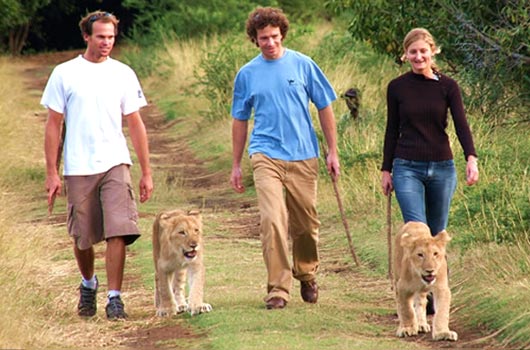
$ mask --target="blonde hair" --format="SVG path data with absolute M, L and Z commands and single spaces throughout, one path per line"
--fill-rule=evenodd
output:
M 119 20 L 111 13 L 98 10 L 87 14 L 80 20 L 79 25 L 82 35 L 87 34 L 85 35 L 92 35 L 93 22 L 100 21 L 104 23 L 112 23 L 114 26 L 114 32 L 116 36 L 118 32 L 118 26 Z
M 441 53 L 441 48 L 437 46 L 433 36 L 427 29 L 418 27 L 413 29 L 408 32 L 403 41 L 403 47 L 404 53 L 401 57 L 401 61 L 404 62 L 406 61 L 406 53 L 409 46 L 413 43 L 419 40 L 424 40 L 430 47 L 434 55 Z M 432 61 L 433 61 L 432 67 L 434 72 L 439 72 L 438 68 L 434 62 L 434 56 Z

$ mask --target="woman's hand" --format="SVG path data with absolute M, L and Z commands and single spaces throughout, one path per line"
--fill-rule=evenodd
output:
M 381 183 L 383 192 L 387 197 L 393 190 L 393 186 L 392 177 L 389 171 L 382 171 L 382 178 Z
M 478 182 L 479 176 L 478 165 L 477 163 L 478 159 L 474 156 L 470 155 L 467 160 L 466 171 L 466 182 L 468 186 L 471 186 Z

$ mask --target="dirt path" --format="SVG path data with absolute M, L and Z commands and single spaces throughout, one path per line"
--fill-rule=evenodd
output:
M 237 214 L 229 216 L 232 218 L 219 224 L 227 228 L 237 236 L 258 238 L 259 234 L 258 229 L 258 213 L 254 202 L 224 198 L 228 190 L 228 174 L 220 173 L 212 174 L 208 172 L 203 161 L 195 157 L 184 141 L 175 139 L 168 131 L 175 122 L 167 122 L 156 106 L 151 104 L 142 110 L 142 115 L 148 131 L 153 170 L 163 169 L 168 172 L 166 182 L 170 183 L 176 179 L 182 182 L 182 185 L 198 193 L 198 197 L 192 199 L 192 203 L 206 209 L 219 209 Z M 125 285 L 128 290 L 134 290 L 127 298 L 134 298 L 135 310 L 133 320 L 122 326 L 109 326 L 102 320 L 86 325 L 79 323 L 71 328 L 72 337 L 79 333 L 79 347 L 102 346 L 125 346 L 132 349 L 160 349 L 160 344 L 179 338 L 191 339 L 202 336 L 193 332 L 183 320 L 161 320 L 153 317 L 152 292 L 138 283 L 139 276 L 127 271 Z M 27 70 L 28 89 L 42 90 L 47 79 L 46 72 L 57 63 L 75 56 L 77 52 L 66 52 L 54 54 L 39 55 L 29 59 L 34 63 L 33 67 Z M 404 340 L 416 342 L 427 348 L 475 348 L 486 349 L 495 347 L 489 342 L 476 342 L 484 336 L 479 330 L 471 330 L 459 325 L 455 319 L 455 325 L 459 331 L 459 343 L 433 343 L 427 335 Z M 344 274 L 344 278 L 356 284 L 355 288 L 361 290 L 370 282 L 363 281 L 363 277 L 350 271 L 334 271 L 332 272 Z M 371 322 L 396 325 L 395 317 L 374 317 L 366 322 Z M 99 344 L 83 343 L 86 333 L 97 335 Z M 62 225 L 65 220 L 65 215 L 56 215 L 51 223 Z M 207 201 L 201 195 L 201 191 L 208 191 Z M 378 286 L 386 285 L 387 281 L 379 281 Z M 75 266 L 72 266 L 69 273 L 75 274 Z M 38 117 L 44 120 L 45 112 Z M 139 213 L 144 217 L 152 214 Z M 171 343 L 172 349 L 177 345 Z
M 162 169 L 168 174 L 165 180 L 168 184 L 178 181 L 180 185 L 196 192 L 197 196 L 191 199 L 190 205 L 196 205 L 206 210 L 220 208 L 232 212 L 241 210 L 241 214 L 221 224 L 236 235 L 258 237 L 258 212 L 248 200 L 235 200 L 223 198 L 223 194 L 228 190 L 227 173 L 210 173 L 204 166 L 204 162 L 196 158 L 185 143 L 171 135 L 171 128 L 176 122 L 168 122 L 156 106 L 151 103 L 142 109 L 141 113 L 148 132 L 152 171 Z M 76 342 L 80 347 L 95 345 L 93 341 L 87 342 L 87 333 L 98 333 L 98 343 L 104 347 L 108 345 L 118 345 L 133 349 L 160 349 L 159 344 L 185 338 L 192 339 L 201 336 L 196 334 L 180 320 L 169 321 L 152 317 L 154 312 L 152 291 L 142 288 L 142 283 L 138 283 L 140 277 L 127 270 L 125 276 L 124 287 L 135 290 L 127 297 L 135 306 L 135 313 L 145 320 L 129 322 L 127 327 L 112 327 L 111 331 L 100 332 L 100 327 L 72 330 L 73 334 L 81 334 Z M 28 90 L 42 91 L 46 83 L 50 69 L 59 63 L 72 58 L 81 53 L 76 51 L 63 52 L 37 55 L 27 59 L 32 66 L 25 70 Z M 66 226 L 66 215 L 57 210 L 56 214 L 41 223 L 62 226 Z M 103 259 L 104 255 L 102 247 L 96 247 L 96 259 Z M 37 117 L 44 123 L 46 116 L 44 110 Z M 152 217 L 152 214 L 139 211 L 140 217 Z M 65 242 L 60 246 L 66 251 L 70 250 L 70 245 Z M 77 273 L 73 264 L 69 269 L 72 274 Z M 206 190 L 209 194 L 206 201 L 202 195 Z M 100 281 L 102 291 L 106 288 L 104 281 Z M 134 259 L 128 252 L 128 259 Z M 100 306 L 105 304 L 99 301 Z
M 190 205 L 198 207 L 205 211 L 216 210 L 222 206 L 223 210 L 231 212 L 241 211 L 240 215 L 235 215 L 233 219 L 220 224 L 236 234 L 258 236 L 258 213 L 248 201 L 227 199 L 222 196 L 227 190 L 227 175 L 223 173 L 211 173 L 206 169 L 202 160 L 196 158 L 185 143 L 177 140 L 170 134 L 171 128 L 175 122 L 166 122 L 162 114 L 155 105 L 150 105 L 142 109 L 142 116 L 148 130 L 152 170 L 162 169 L 168 174 L 165 180 L 168 184 L 178 180 L 180 185 L 196 193 L 196 197 L 190 199 Z M 149 328 L 142 324 L 140 328 L 118 334 L 118 336 L 123 337 L 123 344 L 132 349 L 161 349 L 156 345 L 167 341 L 185 338 L 192 339 L 200 336 L 187 327 L 181 322 L 163 320 L 151 317 Z M 152 303 L 152 292 L 148 291 L 147 304 L 144 303 L 144 312 L 148 314 L 154 314 L 154 307 Z M 141 216 L 149 215 L 140 211 Z M 128 279 L 135 278 L 129 274 Z M 136 301 L 136 305 L 142 304 Z M 175 348 L 173 342 L 171 348 Z M 209 193 L 205 197 L 204 193 Z

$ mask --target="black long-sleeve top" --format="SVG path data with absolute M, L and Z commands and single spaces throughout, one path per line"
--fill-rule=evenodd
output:
M 426 78 L 423 74 L 416 74 L 411 71 L 396 78 L 389 83 L 387 91 L 387 123 L 384 144 L 382 170 L 392 171 L 392 159 L 397 158 L 420 161 L 441 161 L 453 159 L 448 136 L 445 130 L 448 124 L 448 110 L 450 110 L 458 139 L 464 151 L 465 159 L 470 155 L 476 156 L 472 135 L 465 114 L 460 89 L 456 81 L 442 74 L 437 74 L 438 80 Z

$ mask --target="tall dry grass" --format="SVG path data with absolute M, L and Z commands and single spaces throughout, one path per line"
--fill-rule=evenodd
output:
M 4 97 L 0 103 L 0 138 L 3 143 L 3 153 L 0 159 L 0 276 L 0 349 L 93 348 L 115 347 L 119 341 L 106 334 L 109 327 L 105 319 L 97 317 L 91 322 L 84 322 L 74 313 L 78 295 L 76 289 L 80 279 L 64 225 L 55 222 L 54 217 L 64 215 L 65 196 L 57 197 L 53 218 L 47 218 L 46 194 L 44 190 L 45 168 L 43 145 L 44 122 L 46 117 L 46 111 L 39 103 L 42 90 L 34 84 L 33 80 L 43 79 L 42 64 L 34 64 L 34 58 L 16 60 L 0 57 L 0 94 Z M 105 293 L 98 293 L 99 305 L 104 305 Z M 104 245 L 96 247 L 96 254 L 103 254 Z M 96 267 L 101 271 L 101 260 L 96 260 Z M 104 273 L 99 277 L 104 280 Z
M 204 340 L 198 348 L 209 347 L 223 349 L 258 349 L 265 343 L 269 346 L 293 349 L 315 346 L 332 349 L 351 348 L 351 343 L 362 342 L 365 348 L 374 348 L 374 343 L 386 342 L 393 343 L 393 339 L 367 339 L 359 340 L 351 333 L 351 329 L 358 329 L 361 333 L 365 332 L 361 318 L 357 317 L 359 310 L 373 309 L 373 305 L 350 300 L 345 301 L 345 296 L 351 293 L 351 285 L 344 286 L 345 280 L 332 273 L 323 273 L 321 282 L 327 285 L 326 296 L 329 308 L 305 311 L 299 309 L 300 299 L 294 296 L 286 315 L 279 317 L 263 313 L 262 295 L 265 289 L 259 240 L 243 238 L 231 230 L 229 223 L 234 221 L 233 215 L 245 215 L 241 213 L 212 213 L 205 207 L 204 214 L 207 236 L 207 259 L 208 279 L 207 298 L 214 306 L 214 311 L 206 317 L 194 318 L 189 322 L 208 333 L 208 341 Z M 222 172 L 227 181 L 223 200 L 234 194 L 229 187 L 228 179 L 231 165 L 231 120 L 228 115 L 216 120 L 201 118 L 202 112 L 209 108 L 209 102 L 201 93 L 200 86 L 194 84 L 201 73 L 198 62 L 220 46 L 216 38 L 208 41 L 189 41 L 169 44 L 161 55 L 172 60 L 170 76 L 154 77 L 144 80 L 144 84 L 158 105 L 163 107 L 169 123 L 174 117 L 177 122 L 171 129 L 175 137 L 184 137 L 186 142 L 214 173 Z M 320 204 L 323 209 L 322 216 L 325 223 L 322 240 L 326 242 L 323 254 L 329 264 L 345 265 L 345 240 L 339 221 L 332 217 L 336 212 L 336 202 L 330 191 L 324 189 L 330 183 L 323 177 Z M 171 186 L 158 181 L 154 200 L 159 207 L 162 203 L 186 203 L 186 197 L 192 195 L 194 191 L 189 191 L 176 198 L 171 192 Z M 368 295 L 376 294 L 377 308 L 387 290 L 381 287 L 361 293 L 368 299 Z M 258 54 L 259 50 L 242 36 L 240 46 L 252 56 Z M 300 311 L 304 313 L 304 323 L 299 325 L 292 324 L 292 313 L 299 315 Z M 156 176 L 165 177 L 167 173 L 165 169 L 157 169 Z M 247 180 L 252 178 L 250 167 L 244 166 Z M 186 96 L 190 88 L 199 96 Z M 254 197 L 252 185 L 246 195 Z M 269 332 L 263 332 L 263 324 L 268 324 Z M 312 40 L 306 44 L 318 44 L 318 40 Z M 200 190 L 209 199 L 212 194 Z M 305 334 L 313 334 L 319 339 L 313 339 Z M 397 348 L 394 344 L 388 344 L 387 348 Z M 152 276 L 145 274 L 144 279 L 149 280 Z M 297 330 L 299 326 L 303 328 L 302 334 Z M 222 218 L 212 218 L 217 215 L 226 216 Z M 275 334 L 275 339 L 270 339 L 270 334 Z M 144 248 L 134 244 L 140 251 Z M 229 239 L 218 239 L 224 235 Z M 381 284 L 386 285 L 384 279 Z
M 0 137 L 4 143 L 5 155 L 0 160 L 0 197 L 5 205 L 0 208 L 0 299 L 0 348 L 43 347 L 72 337 L 54 337 L 60 332 L 81 338 L 80 328 L 68 328 L 72 315 L 55 315 L 65 307 L 57 307 L 64 295 L 47 295 L 46 284 L 53 284 L 68 264 L 56 264 L 51 274 L 47 266 L 52 257 L 44 240 L 55 234 L 53 228 L 35 227 L 26 218 L 42 218 L 44 214 L 42 188 L 44 165 L 42 158 L 42 120 L 37 120 L 39 92 L 27 95 L 20 77 L 26 66 L 0 58 L 0 92 L 5 97 L 0 104 Z M 454 202 L 450 225 L 456 236 L 450 251 L 455 315 L 470 325 L 487 326 L 508 343 L 528 344 L 529 302 L 527 298 L 530 283 L 527 277 L 530 270 L 528 240 L 522 239 L 510 245 L 499 242 L 485 244 L 473 238 L 479 234 L 488 238 L 506 235 L 506 222 L 495 211 L 512 206 L 515 222 L 523 223 L 528 218 L 525 203 L 529 203 L 528 181 L 514 181 L 526 174 L 528 141 L 524 130 L 494 131 L 480 121 L 481 115 L 471 115 L 471 121 L 481 158 L 481 181 L 477 187 L 469 189 L 460 184 Z M 324 40 L 329 31 L 327 27 L 322 32 L 297 39 L 293 45 L 307 45 L 308 50 L 300 49 L 313 57 L 321 65 L 339 94 L 349 87 L 358 87 L 362 93 L 361 119 L 345 124 L 340 139 L 343 170 L 339 186 L 357 251 L 365 267 L 363 274 L 377 276 L 381 288 L 386 270 L 385 214 L 386 200 L 380 191 L 380 156 L 386 115 L 384 97 L 387 82 L 401 71 L 389 60 L 376 56 L 361 42 L 345 48 L 321 47 L 338 41 Z M 157 104 L 168 118 L 179 122 L 179 127 L 171 128 L 176 137 L 184 137 L 202 159 L 207 159 L 212 172 L 229 173 L 231 157 L 230 118 L 212 122 L 199 117 L 209 107 L 195 81 L 197 65 L 207 51 L 215 49 L 218 41 L 214 38 L 202 41 L 167 42 L 163 56 L 168 60 L 163 75 L 142 79 L 148 98 Z M 351 264 L 342 229 L 335 196 L 328 178 L 324 173 L 319 184 L 319 209 L 323 223 L 322 250 L 324 259 L 342 266 Z M 177 183 L 167 184 L 169 169 L 159 169 L 155 172 L 157 188 L 154 197 L 147 205 L 155 210 L 176 202 L 185 203 L 190 193 L 183 193 Z M 215 331 L 232 320 L 232 305 L 239 296 L 218 288 L 220 309 L 207 318 L 193 320 L 194 324 L 210 330 L 215 337 L 221 337 Z M 242 247 L 224 242 L 212 251 L 210 257 L 216 263 L 210 279 L 225 283 L 225 274 L 232 282 L 241 277 L 230 274 L 249 268 L 223 270 L 225 260 Z M 340 306 L 347 305 L 359 295 L 342 289 L 341 281 L 328 274 L 326 282 L 337 287 L 327 290 Z M 257 325 L 249 333 L 254 337 L 262 334 L 262 319 L 240 306 L 240 317 L 249 317 Z M 460 180 L 463 168 L 458 142 L 451 130 Z M 238 342 L 239 323 L 235 322 L 222 336 Z M 333 105 L 338 120 L 348 113 L 344 102 L 340 99 Z M 95 337 L 105 326 L 89 323 L 82 329 Z M 320 330 L 321 319 L 332 315 L 321 310 L 315 318 L 315 330 Z M 392 216 L 394 227 L 400 224 L 400 215 L 394 200 Z M 347 334 L 351 328 L 336 320 L 333 325 Z M 510 202 L 511 191 L 519 195 L 516 202 Z M 253 257 L 259 259 L 258 246 L 253 246 Z M 247 257 L 236 264 L 244 264 L 255 259 Z M 256 279 L 244 280 L 244 286 L 251 285 Z M 249 42 L 241 42 L 251 50 L 255 49 Z M 254 293 L 248 303 L 256 303 Z M 64 324 L 53 326 L 59 318 Z M 515 300 L 517 308 L 508 306 Z M 252 285 L 259 293 L 261 286 Z M 263 274 L 260 264 L 256 271 Z M 375 292 L 367 287 L 366 294 Z
M 51 339 L 55 337 L 54 331 L 45 321 L 50 308 L 49 299 L 44 287 L 49 281 L 48 263 L 51 258 L 51 253 L 47 248 L 45 242 L 52 236 L 49 230 L 32 224 L 33 215 L 28 215 L 36 210 L 37 201 L 44 200 L 44 196 L 35 199 L 36 189 L 43 186 L 42 123 L 36 116 L 39 110 L 38 99 L 27 90 L 21 77 L 27 67 L 23 62 L 18 62 L 0 56 L 0 94 L 3 98 L 0 104 L 0 138 L 3 144 L 3 150 L 0 162 L 0 257 L 0 348 L 33 348 L 52 343 Z
M 449 227 L 454 239 L 450 249 L 452 278 L 455 288 L 454 304 L 458 316 L 469 325 L 486 326 L 507 344 L 528 344 L 530 304 L 526 299 L 530 283 L 526 277 L 530 267 L 528 259 L 528 224 L 530 201 L 527 177 L 530 146 L 525 125 L 515 128 L 493 128 L 479 111 L 467 111 L 480 159 L 481 180 L 477 186 L 465 187 L 465 164 L 460 145 L 450 122 L 449 132 L 459 176 L 459 186 L 453 201 Z M 339 94 L 351 87 L 358 87 L 362 94 L 360 117 L 358 121 L 345 121 L 340 132 L 339 141 L 343 169 L 339 186 L 357 251 L 362 260 L 381 277 L 386 271 L 386 199 L 380 191 L 380 169 L 383 137 L 386 119 L 385 93 L 388 81 L 407 70 L 407 65 L 399 68 L 389 59 L 375 54 L 366 44 L 350 42 L 339 33 L 331 33 L 327 26 L 320 32 L 317 27 L 316 34 L 303 35 L 286 44 L 313 57 L 322 68 Z M 212 125 L 204 120 L 199 132 L 189 142 L 203 144 L 201 140 L 208 140 L 208 157 L 230 158 L 230 120 Z M 323 173 L 319 185 L 319 210 L 324 223 L 330 224 L 329 219 L 340 223 L 336 199 L 327 176 Z M 394 233 L 402 221 L 397 202 L 393 198 L 391 216 Z M 333 104 L 338 124 L 348 112 L 344 101 L 340 99 Z M 179 52 L 173 59 L 179 61 L 180 45 L 169 45 L 169 51 Z M 510 300 L 517 300 L 518 308 L 514 309 L 507 306 Z M 465 81 L 458 76 L 454 76 L 465 90 Z M 347 252 L 340 259 L 350 263 Z M 175 79 L 185 72 L 175 70 Z M 227 170 L 227 163 L 217 162 Z M 336 241 L 335 248 L 342 249 Z M 215 48 L 215 41 L 208 48 Z

